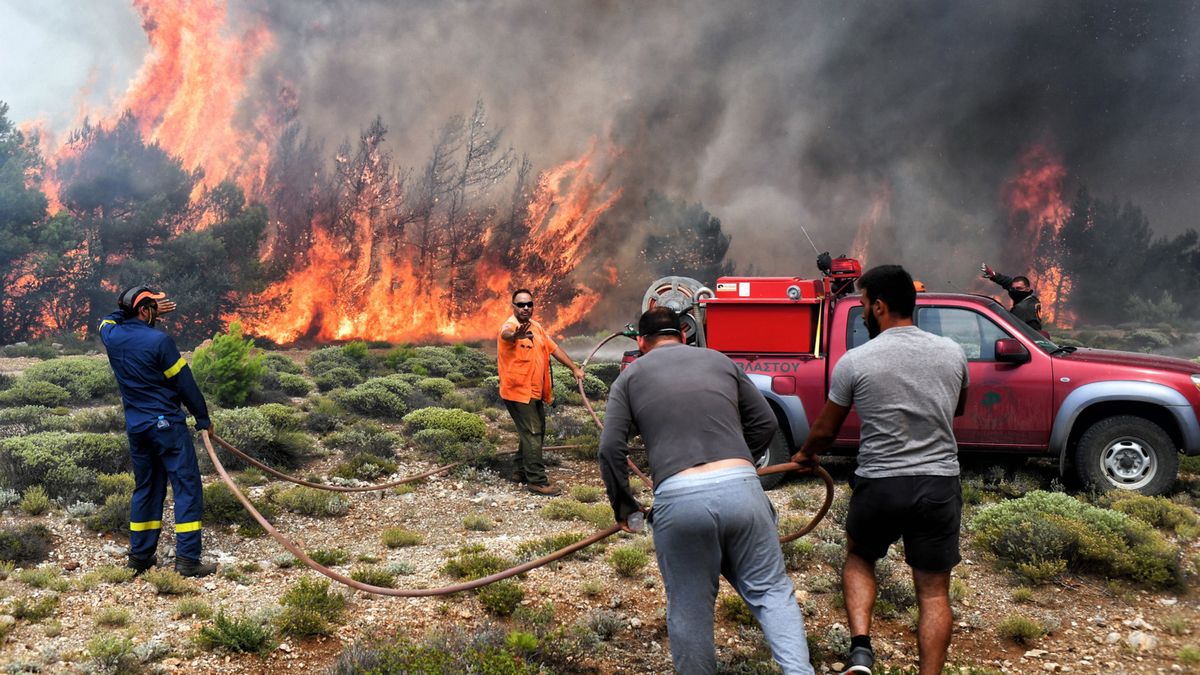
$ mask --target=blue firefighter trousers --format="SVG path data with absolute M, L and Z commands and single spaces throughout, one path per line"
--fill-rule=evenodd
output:
M 130 543 L 130 556 L 144 561 L 155 555 L 162 525 L 161 521 L 168 479 L 173 490 L 175 513 L 176 557 L 199 560 L 201 556 L 201 519 L 203 508 L 202 484 L 190 431 L 183 422 L 170 422 L 166 428 L 152 427 L 144 431 L 128 434 L 135 484 L 131 502 Z
M 724 576 L 742 597 L 761 626 L 774 657 L 785 675 L 813 675 L 803 620 L 784 561 L 774 519 L 774 511 L 752 467 L 739 467 L 704 473 L 672 476 L 655 488 L 652 521 L 656 555 L 666 591 L 668 633 L 675 669 L 685 675 L 710 674 L 718 671 L 712 632 L 719 576 Z

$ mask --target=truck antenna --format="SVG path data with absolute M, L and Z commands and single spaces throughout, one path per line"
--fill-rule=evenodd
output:
M 821 251 L 817 248 L 803 224 L 800 224 L 800 228 L 805 235 L 811 246 L 813 247 L 814 251 L 818 256 L 821 255 Z

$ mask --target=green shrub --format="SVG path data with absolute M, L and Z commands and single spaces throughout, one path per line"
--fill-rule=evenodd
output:
M 640 547 L 627 545 L 614 548 L 609 554 L 608 561 L 616 573 L 623 577 L 632 577 L 641 571 L 649 562 L 649 555 Z
M 580 486 L 574 486 L 570 489 L 569 494 L 571 498 L 584 503 L 594 503 L 599 501 L 605 494 L 604 488 L 597 486 L 578 485 Z
M 757 623 L 749 607 L 739 595 L 726 595 L 719 596 L 718 605 L 721 615 L 727 619 L 737 624 L 745 626 L 752 626 L 757 624 Z
M 16 597 L 8 610 L 8 614 L 19 620 L 25 620 L 31 623 L 37 623 L 53 615 L 59 604 L 59 596 L 55 594 L 48 594 L 37 598 L 26 596 Z
M 388 528 L 383 531 L 382 536 L 382 543 L 389 548 L 396 548 L 420 545 L 423 543 L 423 535 L 419 533 L 401 528 Z
M 40 567 L 20 570 L 13 575 L 14 580 L 34 588 L 49 589 L 60 592 L 66 590 L 70 586 L 62 576 L 62 570 L 53 566 Z
M 301 639 L 317 636 L 328 635 L 332 634 L 332 628 L 329 622 L 317 611 L 301 607 L 285 607 L 274 619 L 275 625 L 280 634 Z
M 19 343 L 0 347 L 0 357 L 11 358 L 37 358 L 43 360 L 48 360 L 56 358 L 60 356 L 60 352 L 47 343 L 40 342 L 31 344 L 23 344 Z
M 511 615 L 525 597 L 525 593 L 518 583 L 507 580 L 488 585 L 479 590 L 478 595 L 481 602 L 486 609 L 495 616 L 506 617 Z
M 57 415 L 56 409 L 38 405 L 22 405 L 13 407 L 0 408 L 0 426 L 6 426 L 17 425 L 32 428 L 39 424 L 44 418 Z
M 459 368 L 458 357 L 450 347 L 423 346 L 412 349 L 412 355 L 401 364 L 401 369 L 407 372 L 436 377 L 444 377 Z
M 311 353 L 305 361 L 305 370 L 314 377 L 320 376 L 334 369 L 342 368 L 358 372 L 358 363 L 340 347 L 327 347 Z
M 599 362 L 597 363 L 590 363 L 585 369 L 586 373 L 595 377 L 607 386 L 611 385 L 619 375 L 621 371 L 621 362 Z
M 1016 602 L 1025 604 L 1033 602 L 1035 598 L 1034 589 L 1028 586 L 1019 586 L 1012 591 L 1012 599 Z
M 95 636 L 87 642 L 87 653 L 91 658 L 97 671 L 111 673 L 134 672 L 140 670 L 138 660 L 134 652 L 134 646 L 131 640 L 124 636 L 115 633 Z
M 394 588 L 395 578 L 395 574 L 387 568 L 375 565 L 366 565 L 353 567 L 350 574 L 351 578 L 361 583 L 387 588 Z
M 106 496 L 115 494 L 127 496 L 132 494 L 135 488 L 135 478 L 131 472 L 124 472 L 120 473 L 102 473 L 97 476 L 97 482 L 101 494 Z
M 0 392 L 0 405 L 34 405 L 54 408 L 66 404 L 71 398 L 70 392 L 64 388 L 49 382 L 24 379 L 19 379 L 8 389 Z
M 448 379 L 435 377 L 421 379 L 417 383 L 417 388 L 435 399 L 441 399 L 455 390 L 455 384 Z
M 585 504 L 573 499 L 558 498 L 552 500 L 541 509 L 541 515 L 548 520 L 578 520 L 589 523 L 597 527 L 608 527 L 615 522 L 611 507 L 607 504 Z
M 129 623 L 130 615 L 129 610 L 123 607 L 115 606 L 109 606 L 101 609 L 96 615 L 95 622 L 97 626 L 110 627 L 124 627 Z
M 399 419 L 408 411 L 408 407 L 403 398 L 389 390 L 384 384 L 371 380 L 347 390 L 340 391 L 335 394 L 335 400 L 344 408 L 352 412 L 370 417 L 390 419 Z
M 426 644 L 415 643 L 403 637 L 371 644 L 358 644 L 342 652 L 332 669 L 336 673 L 491 673 L 507 675 L 535 675 L 551 671 L 527 660 L 525 652 L 513 653 L 514 648 L 495 644 L 503 641 L 498 636 L 493 638 L 491 630 L 481 633 L 457 633 L 453 636 L 436 634 L 429 637 Z M 525 640 L 516 640 L 516 644 L 525 644 Z M 463 637 L 470 635 L 477 643 Z
M 341 451 L 348 455 L 361 454 L 367 454 L 379 457 L 391 457 L 394 453 L 394 448 L 402 443 L 402 437 L 397 434 L 388 431 L 375 422 L 360 420 L 346 429 L 326 436 L 322 442 L 327 447 Z
M 316 517 L 335 517 L 344 515 L 349 512 L 350 504 L 348 499 L 340 494 L 302 486 L 297 486 L 276 492 L 272 497 L 273 501 L 284 509 L 304 515 Z
M 1060 559 L 1016 563 L 1016 572 L 1035 585 L 1039 585 L 1051 582 L 1062 576 L 1067 570 L 1067 561 Z
M 1020 498 L 982 507 L 970 524 L 976 532 L 976 542 L 995 553 L 1003 562 L 1015 568 L 1019 565 L 1063 561 L 1072 569 L 1092 571 L 1111 577 L 1123 577 L 1160 587 L 1175 586 L 1182 582 L 1177 550 L 1158 532 L 1141 521 L 1120 512 L 1087 505 L 1065 494 L 1034 491 Z
M 127 534 L 129 525 L 131 510 L 130 494 L 109 494 L 105 499 L 102 505 L 93 513 L 83 518 L 83 522 L 89 530 L 102 534 Z
M 395 473 L 398 469 L 397 463 L 391 460 L 371 454 L 361 453 L 352 456 L 333 469 L 332 475 L 346 479 L 353 479 L 369 481 Z
M 349 553 L 343 549 L 336 548 L 334 549 L 318 549 L 307 553 L 309 557 L 319 564 L 328 567 L 341 565 L 345 563 L 349 560 Z
M 262 356 L 262 366 L 268 371 L 285 374 L 293 374 L 298 375 L 303 372 L 301 366 L 292 359 L 283 354 L 277 353 L 268 353 Z
M 173 618 L 177 619 L 188 618 L 206 619 L 210 618 L 212 614 L 212 610 L 208 603 L 203 600 L 196 598 L 185 598 L 176 603 Z
M 1045 628 L 1038 621 L 1022 615 L 1007 615 L 997 625 L 997 632 L 1002 638 L 1007 639 L 1022 645 L 1027 645 L 1046 634 Z
M 202 519 L 207 525 L 237 525 L 242 536 L 257 536 L 264 534 L 263 530 L 223 481 L 217 481 L 203 487 L 204 509 Z M 277 512 L 271 501 L 250 499 L 252 504 L 269 521 L 275 518 Z
M 253 340 L 244 337 L 240 322 L 234 321 L 229 327 L 228 333 L 214 335 L 211 345 L 196 350 L 193 359 L 192 368 L 198 383 L 205 394 L 214 398 L 221 406 L 234 407 L 244 404 L 266 370 L 261 354 L 255 353 Z
M 136 572 L 132 568 L 106 565 L 84 574 L 77 582 L 77 586 L 85 590 L 89 590 L 101 583 L 116 584 L 126 583 L 135 577 Z
M 315 445 L 311 438 L 301 432 L 277 429 L 272 423 L 272 419 L 278 420 L 279 416 L 272 413 L 265 413 L 258 408 L 248 407 L 215 411 L 213 418 L 217 433 L 229 443 L 244 453 L 272 467 L 293 468 L 299 465 L 302 459 L 314 451 Z M 240 470 L 250 466 L 220 446 L 215 446 L 218 457 L 227 470 Z M 201 468 L 208 470 L 210 463 L 206 452 L 201 457 Z
M 207 649 L 221 649 L 226 651 L 265 654 L 274 648 L 274 634 L 270 627 L 258 619 L 250 616 L 229 617 L 221 610 L 215 617 L 211 626 L 205 626 L 201 628 L 196 640 L 200 646 Z
M 542 557 L 583 540 L 589 535 L 584 533 L 570 532 L 545 537 L 541 539 L 525 542 L 517 547 L 516 556 L 519 562 L 525 562 Z M 571 555 L 578 556 L 586 559 L 589 549 L 583 549 Z
M 423 453 L 430 454 L 440 457 L 452 457 L 460 454 L 464 445 L 456 433 L 447 429 L 432 428 L 419 431 L 410 438 L 415 448 Z
M 330 590 L 330 582 L 326 579 L 310 577 L 303 577 L 291 585 L 279 600 L 280 604 L 286 607 L 292 607 L 315 610 L 333 622 L 340 621 L 345 607 L 346 600 L 344 596 L 339 593 Z
M 256 408 L 273 428 L 277 431 L 299 431 L 302 427 L 302 417 L 296 409 L 289 405 L 278 403 L 267 403 Z
M 56 499 L 93 500 L 101 496 L 97 490 L 96 477 L 98 472 L 114 473 L 126 470 L 130 464 L 124 438 L 110 435 L 55 432 L 44 432 L 0 440 L 0 486 L 22 491 L 35 485 L 41 485 L 49 496 Z
M 1186 646 L 1179 649 L 1177 653 L 1177 658 L 1180 663 L 1186 666 L 1191 666 L 1200 665 L 1200 647 L 1190 646 Z
M 191 595 L 196 593 L 197 589 L 194 583 L 172 570 L 155 568 L 143 573 L 141 578 L 154 587 L 157 593 L 161 595 Z
M 471 514 L 463 518 L 463 526 L 466 530 L 477 531 L 490 531 L 494 526 L 494 521 L 488 516 L 481 514 Z
M 23 373 L 23 379 L 31 381 L 52 383 L 68 391 L 72 401 L 82 402 L 106 396 L 118 394 L 117 384 L 111 368 L 105 360 L 91 357 L 66 357 L 33 365 Z
M 305 426 L 311 431 L 322 434 L 338 430 L 343 424 L 347 413 L 333 400 L 329 398 L 317 398 L 305 419 Z
M 445 429 L 453 432 L 463 441 L 477 440 L 483 440 L 487 433 L 487 426 L 483 419 L 477 415 L 456 409 L 436 408 L 423 408 L 409 413 L 403 417 L 403 421 L 409 429 L 415 432 L 427 429 Z
M 472 580 L 488 576 L 510 567 L 510 562 L 499 556 L 478 548 L 465 547 L 448 560 L 442 571 L 454 578 Z
M 8 561 L 14 563 L 36 563 L 45 560 L 52 547 L 52 535 L 48 528 L 40 524 L 36 524 L 15 528 L 6 528 L 0 529 L 0 561 Z
M 123 432 L 125 428 L 124 412 L 120 406 L 111 406 L 109 407 L 90 409 L 81 411 L 73 417 L 75 431 L 97 433 L 108 433 Z
M 1174 503 L 1163 497 L 1152 497 L 1135 494 L 1121 494 L 1111 503 L 1111 508 L 1140 520 L 1156 528 L 1169 529 L 1184 539 L 1192 539 L 1200 534 L 1200 519 L 1194 511 L 1185 506 Z
M 318 389 L 323 392 L 327 392 L 336 389 L 355 386 L 363 382 L 363 377 L 358 371 L 352 368 L 344 367 L 335 367 L 315 376 L 314 380 Z
M 288 396 L 297 397 L 302 397 L 306 396 L 313 391 L 315 385 L 303 376 L 297 374 L 281 373 L 276 374 L 278 389 Z
M 27 515 L 32 516 L 38 516 L 47 513 L 51 507 L 51 502 L 45 490 L 42 486 L 35 486 L 26 490 L 19 504 L 20 510 Z

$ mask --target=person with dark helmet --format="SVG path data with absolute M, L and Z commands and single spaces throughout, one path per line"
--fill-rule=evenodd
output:
M 1041 302 L 1032 290 L 1030 280 L 1025 276 L 1021 275 L 1010 277 L 996 272 L 985 263 L 982 263 L 980 269 L 983 278 L 990 280 L 999 285 L 1006 290 L 1013 301 L 1013 305 L 1010 311 L 1018 318 L 1037 331 L 1042 331 Z
M 188 365 L 170 336 L 155 327 L 159 316 L 174 311 L 177 306 L 162 293 L 141 284 L 124 290 L 118 297 L 118 309 L 100 321 L 99 331 L 122 396 L 135 485 L 131 500 L 130 546 L 127 566 L 140 574 L 159 562 L 156 555 L 168 479 L 174 495 L 176 546 L 175 570 L 185 577 L 202 577 L 215 573 L 217 564 L 201 562 L 202 542 L 201 516 L 203 509 L 202 484 L 192 439 L 181 404 L 195 417 L 197 430 L 212 430 L 206 402 Z

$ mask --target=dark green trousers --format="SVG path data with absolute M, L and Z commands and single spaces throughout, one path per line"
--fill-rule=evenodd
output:
M 545 406 L 542 400 L 534 399 L 527 403 L 504 400 L 507 409 L 515 424 L 519 437 L 519 446 L 514 461 L 514 478 L 525 481 L 532 485 L 547 485 L 549 481 L 546 474 L 542 452 L 545 432 Z

